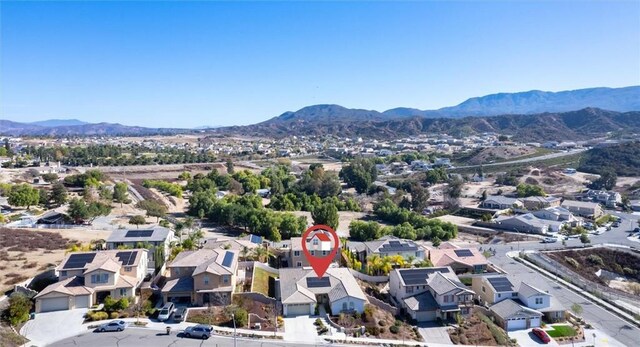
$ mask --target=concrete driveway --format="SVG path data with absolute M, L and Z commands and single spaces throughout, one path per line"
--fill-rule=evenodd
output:
M 82 324 L 84 320 L 83 316 L 89 310 L 85 309 L 70 310 L 42 313 L 36 314 L 34 319 L 27 322 L 19 332 L 31 341 L 27 345 L 41 347 L 57 341 L 77 335 L 86 332 L 87 328 Z
M 443 344 L 451 345 L 453 344 L 449 336 L 448 331 L 451 327 L 444 326 L 434 323 L 420 323 L 418 326 L 418 330 L 420 334 L 426 343 Z
M 522 330 L 512 331 L 508 332 L 508 337 L 517 339 L 517 344 L 522 347 L 528 347 L 549 346 L 560 346 L 553 338 L 548 344 L 545 344 L 536 336 L 532 333 L 532 329 Z
M 313 323 L 317 317 L 305 316 L 299 316 L 297 317 L 284 317 L 284 324 L 285 328 L 284 339 L 285 341 L 304 342 L 316 341 L 318 336 L 316 328 Z

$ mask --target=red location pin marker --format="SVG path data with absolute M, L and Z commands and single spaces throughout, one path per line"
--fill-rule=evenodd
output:
M 308 228 L 302 236 L 302 249 L 308 261 L 319 278 L 322 277 L 334 259 L 340 245 L 339 243 L 339 239 L 335 231 L 331 227 L 324 225 L 315 225 Z M 309 246 L 314 253 L 312 255 L 307 244 L 309 244 Z

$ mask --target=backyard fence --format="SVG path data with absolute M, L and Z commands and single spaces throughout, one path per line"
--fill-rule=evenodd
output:
M 349 269 L 349 270 L 353 276 L 363 281 L 373 283 L 381 283 L 388 282 L 389 280 L 389 276 L 371 276 L 357 271 L 353 269 Z
M 367 294 L 365 294 L 366 298 L 368 299 L 369 303 L 394 315 L 398 315 L 399 314 L 399 310 L 398 308 L 387 303 L 381 300 Z

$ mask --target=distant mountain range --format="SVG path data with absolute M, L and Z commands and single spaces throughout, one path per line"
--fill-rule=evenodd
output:
M 0 135 L 27 136 L 45 136 L 52 137 L 75 136 L 98 136 L 102 135 L 109 136 L 115 136 L 119 135 L 126 136 L 158 135 L 183 133 L 192 131 L 187 129 L 159 128 L 150 128 L 109 123 L 87 123 L 74 120 L 54 120 L 31 123 L 22 123 L 5 120 L 0 120 Z M 56 123 L 64 125 L 55 125 Z
M 0 135 L 39 136 L 71 136 L 122 135 L 134 136 L 196 132 L 252 134 L 262 136 L 287 136 L 292 134 L 311 135 L 317 134 L 356 135 L 380 138 L 392 136 L 413 135 L 425 132 L 446 132 L 452 134 L 460 134 L 493 131 L 522 136 L 531 140 L 568 138 L 573 139 L 585 138 L 589 134 L 602 134 L 608 131 L 631 130 L 636 122 L 640 108 L 640 85 L 621 88 L 595 88 L 556 92 L 531 91 L 516 93 L 501 93 L 468 99 L 459 105 L 433 110 L 421 110 L 410 108 L 396 108 L 381 112 L 373 110 L 351 109 L 336 105 L 315 105 L 306 107 L 294 112 L 287 112 L 263 122 L 247 126 L 217 127 L 200 127 L 193 129 L 167 128 L 149 128 L 107 123 L 90 124 L 76 119 L 55 119 L 29 123 L 22 123 L 0 120 Z
M 575 140 L 585 140 L 606 135 L 610 132 L 640 132 L 640 111 L 618 112 L 592 108 L 586 108 L 578 111 L 562 112 L 549 112 L 531 115 L 505 115 L 481 117 L 447 118 L 408 117 L 385 120 L 371 119 L 373 120 L 348 121 L 330 117 L 320 120 L 310 120 L 298 119 L 294 121 L 270 121 L 248 126 L 223 128 L 214 130 L 214 132 L 226 132 L 259 136 L 284 137 L 294 134 L 299 135 L 331 135 L 353 137 L 358 136 L 379 139 L 445 133 L 456 136 L 463 136 L 489 132 L 511 135 L 520 141 Z

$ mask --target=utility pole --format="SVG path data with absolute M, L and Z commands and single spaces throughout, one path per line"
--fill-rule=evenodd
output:
M 232 313 L 232 317 L 234 329 L 234 347 L 238 347 L 236 345 L 236 326 L 235 317 L 235 313 Z

